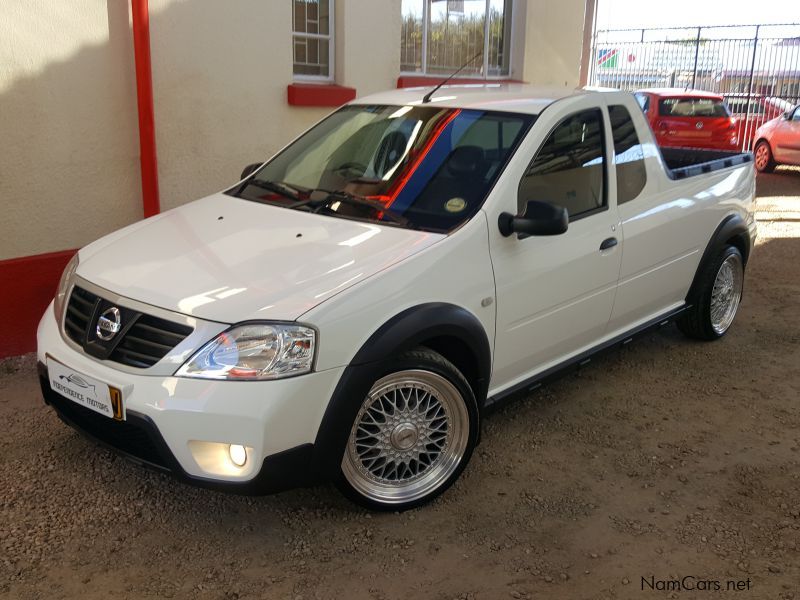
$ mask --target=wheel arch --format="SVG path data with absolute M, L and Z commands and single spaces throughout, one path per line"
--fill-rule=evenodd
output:
M 325 411 L 314 444 L 314 467 L 323 479 L 335 475 L 357 411 L 373 383 L 391 369 L 392 357 L 417 347 L 423 346 L 439 353 L 455 365 L 463 374 L 472 389 L 479 407 L 485 403 L 491 370 L 491 349 L 485 329 L 476 316 L 465 308 L 447 303 L 427 303 L 409 308 L 392 317 L 376 330 L 360 348 L 342 374 Z
M 692 301 L 700 284 L 700 275 L 705 264 L 727 245 L 733 245 L 740 251 L 745 267 L 748 261 L 751 248 L 750 232 L 743 218 L 737 214 L 729 214 L 719 224 L 712 235 L 704 251 L 686 297 L 688 303 Z

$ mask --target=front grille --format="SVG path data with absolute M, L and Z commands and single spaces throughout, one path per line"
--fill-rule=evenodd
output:
M 111 360 L 132 366 L 147 367 L 156 363 L 187 336 L 193 330 L 186 326 L 143 314 L 134 323 L 124 336 L 111 354 Z
M 104 416 L 63 397 L 49 388 L 48 381 L 42 380 L 42 388 L 48 402 L 64 420 L 74 427 L 100 442 L 124 453 L 162 469 L 170 469 L 152 435 L 146 428 L 146 423 L 138 425 L 131 422 L 135 417 L 130 416 L 128 421 L 117 421 Z
M 95 307 L 98 297 L 94 294 L 76 286 L 73 289 L 66 311 L 64 325 L 65 330 L 70 339 L 81 345 L 85 343 L 86 334 L 89 324 L 92 320 Z
M 106 359 L 129 366 L 140 368 L 146 368 L 155 364 L 190 334 L 193 329 L 189 326 L 170 321 L 113 304 L 109 301 L 75 285 L 68 302 L 64 321 L 64 329 L 67 336 L 82 347 L 87 353 L 97 358 Z M 103 340 L 96 335 L 97 320 L 103 312 L 116 305 L 121 315 L 121 330 L 110 340 Z

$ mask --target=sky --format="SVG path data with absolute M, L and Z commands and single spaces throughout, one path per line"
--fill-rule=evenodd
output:
M 653 0 L 598 0 L 597 29 L 635 28 L 640 27 L 660 27 L 710 25 L 733 25 L 775 23 L 800 23 L 800 0 L 670 0 L 666 3 Z

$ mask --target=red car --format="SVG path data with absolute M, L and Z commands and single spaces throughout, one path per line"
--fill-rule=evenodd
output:
M 687 147 L 735 151 L 739 144 L 736 123 L 721 95 L 693 90 L 659 88 L 640 90 L 634 93 L 650 124 L 659 145 L 667 147 Z
M 754 135 L 757 129 L 766 122 L 781 116 L 793 107 L 792 103 L 777 97 L 764 96 L 760 94 L 734 93 L 724 93 L 724 99 L 736 121 L 737 127 L 737 136 L 740 142 L 745 141 L 745 149 L 751 149 Z

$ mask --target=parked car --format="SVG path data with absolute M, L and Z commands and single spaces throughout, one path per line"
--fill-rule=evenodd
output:
M 758 94 L 736 93 L 725 93 L 723 97 L 736 121 L 736 135 L 739 141 L 743 143 L 743 148 L 748 149 L 753 148 L 752 144 L 756 130 L 767 121 L 780 116 L 793 107 L 792 103 L 777 97 L 771 97 Z
M 755 133 L 756 144 L 754 152 L 755 156 L 755 164 L 758 171 L 763 172 L 772 172 L 778 164 L 800 165 L 800 104 L 780 116 L 762 125 Z
M 735 150 L 739 144 L 736 121 L 720 95 L 702 91 L 667 88 L 655 88 L 636 91 L 636 97 L 650 124 L 658 144 L 663 147 L 683 147 L 728 150 Z
M 753 215 L 754 171 L 750 153 L 659 150 L 633 96 L 624 92 L 551 91 L 523 86 L 451 86 L 430 97 L 430 89 L 397 90 L 358 99 L 334 112 L 263 164 L 250 165 L 233 187 L 119 230 L 81 249 L 68 265 L 37 332 L 43 397 L 67 423 L 138 462 L 169 472 L 191 484 L 259 494 L 331 479 L 352 500 L 374 509 L 404 510 L 432 499 L 457 480 L 478 442 L 481 417 L 493 406 L 642 333 L 674 320 L 691 337 L 712 341 L 726 334 L 735 317 L 756 232 Z

